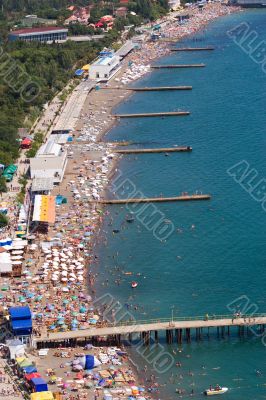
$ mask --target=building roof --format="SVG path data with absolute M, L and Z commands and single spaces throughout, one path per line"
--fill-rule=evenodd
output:
M 9 313 L 11 317 L 11 319 L 18 319 L 27 318 L 31 318 L 31 312 L 29 307 L 27 306 L 23 307 L 10 307 L 9 309 Z
M 48 141 L 40 147 L 39 151 L 38 149 L 37 157 L 42 156 L 51 155 L 55 156 L 59 156 L 61 151 L 61 146 L 53 141 L 54 140 L 50 140 Z
M 36 177 L 33 179 L 31 191 L 33 192 L 46 191 L 51 191 L 53 188 L 54 179 L 51 177 L 46 177 L 42 178 Z
M 123 58 L 135 48 L 135 44 L 131 41 L 127 41 L 116 53 L 117 56 L 122 57 L 123 57 Z
M 21 331 L 19 330 L 27 331 L 32 329 L 32 320 L 30 319 L 25 319 L 23 320 L 16 320 L 12 321 L 11 326 L 12 324 L 12 329 L 15 331 Z
M 45 33 L 55 31 L 68 31 L 68 29 L 64 27 L 56 27 L 52 26 L 54 27 L 44 27 L 28 28 L 12 31 L 9 33 L 13 35 L 18 35 L 40 33 Z

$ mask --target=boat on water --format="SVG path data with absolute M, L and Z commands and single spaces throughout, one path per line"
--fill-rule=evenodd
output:
M 132 281 L 131 283 L 131 287 L 134 288 L 135 288 L 139 285 L 138 284 L 136 281 Z
M 210 388 L 204 391 L 204 394 L 208 396 L 219 395 L 226 393 L 228 390 L 228 388 L 226 387 L 221 387 L 217 385 L 215 388 L 210 387 Z

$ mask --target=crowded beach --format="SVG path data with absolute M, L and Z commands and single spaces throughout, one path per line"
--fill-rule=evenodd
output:
M 63 144 L 52 143 L 51 147 L 55 148 L 66 164 L 61 181 L 49 189 L 41 186 L 36 188 L 34 205 L 28 194 L 24 206 L 18 206 L 12 189 L 1 197 L 1 209 L 8 214 L 10 225 L 0 231 L 0 243 L 1 263 L 6 266 L 0 279 L 0 295 L 3 320 L 11 327 L 11 335 L 17 337 L 16 328 L 12 329 L 12 316 L 9 310 L 13 308 L 30 309 L 32 325 L 30 335 L 48 339 L 53 332 L 86 329 L 116 322 L 104 319 L 105 305 L 96 301 L 95 282 L 97 278 L 97 270 L 91 271 L 90 264 L 97 265 L 97 255 L 95 251 L 95 242 L 99 233 L 99 227 L 107 212 L 96 202 L 104 197 L 110 176 L 114 173 L 118 157 L 114 152 L 115 144 L 102 142 L 101 138 L 116 123 L 111 113 L 113 107 L 125 99 L 130 94 L 125 90 L 118 93 L 111 88 L 119 83 L 126 86 L 150 71 L 150 62 L 169 53 L 169 42 L 154 42 L 145 40 L 139 49 L 131 53 L 123 60 L 121 69 L 108 84 L 109 90 L 93 90 L 87 96 L 78 119 Z M 156 382 L 145 382 L 145 388 L 138 385 L 140 381 L 129 362 L 126 350 L 114 343 L 108 344 L 106 338 L 99 338 L 98 343 L 88 340 L 82 344 L 62 344 L 56 349 L 36 349 L 31 346 L 32 342 L 22 343 L 19 351 L 14 353 L 11 361 L 6 362 L 6 357 L 10 356 L 10 349 L 14 344 L 4 346 L 2 350 L 6 376 L 16 376 L 14 393 L 18 393 L 17 386 L 22 390 L 23 396 L 31 396 L 31 400 L 38 400 L 129 399 L 145 400 L 158 390 Z M 214 2 L 205 6 L 203 10 L 193 9 L 191 18 L 182 24 L 174 23 L 170 17 L 161 21 L 163 37 L 179 39 L 203 29 L 209 21 L 237 10 Z M 49 135 L 44 145 L 43 154 L 47 151 L 47 144 L 51 143 L 53 135 Z M 30 181 L 28 188 L 29 193 L 37 183 Z M 38 383 L 43 390 L 37 390 Z

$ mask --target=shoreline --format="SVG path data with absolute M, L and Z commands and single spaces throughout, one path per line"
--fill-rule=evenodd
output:
M 69 159 L 68 169 L 61 186 L 52 190 L 54 195 L 60 194 L 68 198 L 68 206 L 58 208 L 60 218 L 57 229 L 49 229 L 49 235 L 56 235 L 57 230 L 60 234 L 63 228 L 63 239 L 68 226 L 74 220 L 73 225 L 84 227 L 88 224 L 94 224 L 93 228 L 85 231 L 91 234 L 88 243 L 74 251 L 75 256 L 83 259 L 80 264 L 88 268 L 93 261 L 97 261 L 93 252 L 100 235 L 104 213 L 97 212 L 105 207 L 96 206 L 84 207 L 82 192 L 84 184 L 89 180 L 98 181 L 97 175 L 102 174 L 101 182 L 89 188 L 95 188 L 95 197 L 104 195 L 108 188 L 116 172 L 116 168 L 121 156 L 111 156 L 113 145 L 104 144 L 100 141 L 117 125 L 116 120 L 112 115 L 112 110 L 130 97 L 133 93 L 129 91 L 119 93 L 119 98 L 116 98 L 117 91 L 111 89 L 104 92 L 104 90 L 94 91 L 87 96 L 80 115 L 81 120 L 75 128 L 79 135 L 78 139 L 82 137 L 89 138 L 90 143 L 84 147 L 82 140 L 75 140 L 75 143 L 68 145 L 68 153 L 73 152 L 73 159 Z M 142 50 L 132 54 L 124 60 L 123 68 L 116 77 L 112 80 L 111 85 L 117 85 L 117 78 L 121 80 L 125 85 L 141 79 L 149 70 L 142 74 L 141 66 L 146 66 L 151 60 L 158 59 L 169 54 L 169 43 L 161 44 L 159 55 L 156 48 L 157 44 L 145 43 Z M 74 293 L 79 290 L 92 294 L 91 298 L 96 294 L 93 288 L 96 277 L 88 276 L 88 282 L 81 280 L 81 284 L 76 287 Z M 48 285 L 51 295 L 50 302 L 58 296 L 66 300 L 67 296 L 49 281 Z M 127 82 L 129 73 L 126 65 L 127 61 L 133 61 L 134 73 L 141 75 L 136 79 L 131 79 Z M 217 18 L 229 14 L 225 13 L 202 23 L 198 29 L 181 37 L 180 40 L 203 29 L 211 22 Z M 40 252 L 40 263 L 46 263 L 48 259 L 46 254 Z M 73 246 L 73 237 L 70 232 L 69 241 L 63 242 L 68 246 Z M 82 214 L 83 208 L 91 217 L 85 220 Z M 38 329 L 42 329 L 46 321 L 41 320 L 37 325 Z M 93 131 L 91 127 L 95 128 L 96 120 L 99 127 L 100 132 Z M 93 299 L 87 302 L 81 299 L 80 304 L 93 304 Z M 63 218 L 63 224 L 61 216 L 68 212 L 71 218 Z M 45 238 L 40 234 L 37 238 L 38 243 Z M 140 372 L 137 370 L 137 382 L 140 381 Z M 147 57 L 148 50 L 152 52 L 153 57 Z M 99 123 L 104 112 L 104 124 Z M 84 114 L 86 109 L 90 111 L 90 115 Z M 83 278 L 88 270 L 83 269 Z M 44 339 L 49 334 L 42 332 Z M 137 61 L 138 57 L 141 63 L 138 68 Z M 51 277 L 48 271 L 47 280 Z M 78 191 L 79 197 L 73 190 Z M 132 363 L 128 362 L 129 369 Z M 237 12 L 236 8 L 231 12 Z M 92 163 L 86 162 L 92 159 Z M 77 229 L 73 229 L 74 235 Z M 104 111 L 99 109 L 105 107 Z M 67 224 L 63 225 L 66 219 Z M 76 213 L 77 217 L 72 216 Z M 101 317 L 100 313 L 96 313 Z

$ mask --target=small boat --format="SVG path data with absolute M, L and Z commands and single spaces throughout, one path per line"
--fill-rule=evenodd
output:
M 132 288 L 136 288 L 138 285 L 139 284 L 135 281 L 133 281 L 132 283 L 131 281 L 131 286 Z
M 208 396 L 224 394 L 225 393 L 229 390 L 228 389 L 227 387 L 222 387 L 218 386 L 220 387 L 210 388 L 204 391 L 204 394 Z

